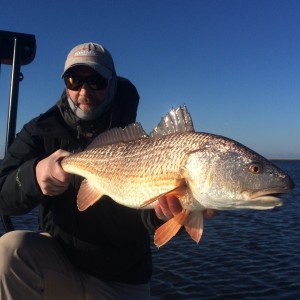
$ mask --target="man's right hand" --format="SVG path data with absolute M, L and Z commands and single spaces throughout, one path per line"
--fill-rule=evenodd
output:
M 70 181 L 71 175 L 63 170 L 60 163 L 63 158 L 70 155 L 71 153 L 60 149 L 55 152 L 49 156 L 39 162 L 36 167 L 36 175 L 37 181 L 43 194 L 49 196 L 53 196 L 61 194 L 67 189 Z
M 182 207 L 180 202 L 178 198 L 174 196 L 171 196 L 167 197 L 163 197 L 154 203 L 154 209 L 157 217 L 161 220 L 166 221 L 172 218 L 178 214 L 182 211 Z M 207 209 L 203 211 L 203 214 L 204 218 L 210 218 L 214 216 L 217 212 L 216 210 L 212 209 Z

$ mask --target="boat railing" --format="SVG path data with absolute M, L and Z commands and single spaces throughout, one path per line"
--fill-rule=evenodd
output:
M 21 72 L 21 65 L 25 65 L 29 64 L 34 60 L 36 52 L 36 42 L 35 35 L 0 30 L 0 71 L 2 64 L 11 65 L 12 67 L 10 87 L 10 92 L 8 110 L 7 126 L 5 148 L 5 154 L 15 137 L 18 105 L 19 83 L 23 80 L 24 76 Z M 2 215 L 1 218 L 5 232 L 14 230 L 14 227 L 9 216 Z

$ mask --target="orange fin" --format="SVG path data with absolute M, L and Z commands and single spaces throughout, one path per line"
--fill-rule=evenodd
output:
M 186 192 L 187 186 L 185 180 L 180 180 L 180 185 L 171 190 L 157 196 L 146 201 L 140 205 L 140 208 L 143 208 L 149 205 L 157 200 L 158 200 L 161 198 L 173 195 L 175 196 L 179 196 L 185 194 Z
M 161 247 L 162 246 L 166 243 L 173 237 L 174 237 L 185 222 L 189 214 L 188 210 L 183 209 L 181 212 L 165 223 L 156 230 L 154 238 L 154 242 L 157 247 Z
M 89 184 L 89 182 L 85 179 L 84 179 L 81 184 L 77 197 L 77 204 L 79 211 L 83 211 L 87 209 L 88 207 L 92 205 L 100 199 L 103 195 L 102 193 L 93 186 Z
M 203 232 L 203 212 L 201 211 L 194 211 L 196 212 L 192 212 L 188 217 L 184 225 L 186 230 L 193 240 L 197 243 L 199 243 L 200 240 Z

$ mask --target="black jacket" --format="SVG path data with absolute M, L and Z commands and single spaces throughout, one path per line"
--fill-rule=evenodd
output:
M 82 178 L 73 175 L 69 188 L 64 194 L 52 197 L 43 195 L 36 181 L 35 168 L 37 162 L 59 149 L 75 152 L 82 151 L 95 135 L 112 127 L 123 127 L 135 121 L 139 97 L 135 87 L 128 80 L 118 77 L 117 93 L 113 105 L 101 118 L 96 127 L 86 122 L 71 125 L 64 116 L 66 97 L 65 92 L 58 103 L 45 113 L 26 124 L 13 142 L 0 166 L 0 214 L 5 215 L 16 215 L 26 213 L 39 205 L 39 218 L 41 230 L 48 232 L 60 243 L 73 263 L 86 272 L 103 279 L 129 283 L 143 283 L 149 281 L 151 274 L 151 253 L 149 243 L 149 233 L 144 224 L 156 221 L 153 211 L 147 210 L 136 210 L 121 206 L 106 196 L 84 212 L 79 212 L 76 205 L 77 194 Z M 83 133 L 93 132 L 92 136 Z

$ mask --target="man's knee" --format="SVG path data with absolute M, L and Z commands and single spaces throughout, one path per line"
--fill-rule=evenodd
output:
M 6 270 L 10 265 L 11 267 L 12 262 L 16 256 L 16 254 L 22 252 L 22 250 L 27 248 L 30 243 L 29 239 L 29 235 L 34 233 L 26 231 L 12 231 L 3 235 L 0 239 L 0 273 L 6 272 Z
M 18 252 L 22 249 L 26 249 L 36 243 L 40 238 L 40 234 L 35 232 L 19 230 L 15 230 L 17 231 L 12 231 L 5 234 L 0 238 L 0 253 L 4 255 Z
M 40 239 L 40 234 L 28 231 L 13 231 L 3 235 L 0 239 L 0 285 L 1 299 L 41 299 L 41 294 L 44 288 L 43 279 L 40 272 L 35 267 L 36 256 L 32 252 L 36 245 L 36 241 Z
M 32 232 L 27 231 L 15 230 L 17 231 L 12 231 L 5 234 L 0 238 L 0 249 L 4 248 L 8 250 L 9 251 L 10 249 L 14 249 L 18 248 L 23 245 L 27 238 L 26 237 L 30 234 L 32 234 Z

